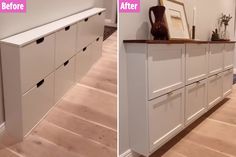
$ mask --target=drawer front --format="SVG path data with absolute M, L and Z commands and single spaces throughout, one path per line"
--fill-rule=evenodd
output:
M 103 37 L 99 37 L 99 39 L 98 37 L 94 43 L 93 41 L 92 50 L 92 63 L 93 63 L 97 62 L 102 55 L 102 49 Z
M 223 94 L 223 86 L 222 77 L 222 73 L 221 73 L 217 75 L 213 75 L 212 77 L 208 78 L 208 108 L 210 108 L 214 106 L 219 103 L 222 99 L 223 95 L 222 92 Z
M 22 94 L 23 94 L 28 90 L 32 88 L 38 81 L 44 78 L 54 70 L 54 56 L 55 38 L 54 34 L 38 40 L 39 41 L 30 44 L 20 49 L 20 56 L 21 76 L 21 86 Z
M 223 71 L 223 64 L 224 58 L 223 60 L 224 56 L 224 44 L 210 44 L 209 57 L 209 75 L 211 76 L 218 73 Z
M 56 43 L 55 60 L 55 68 L 57 68 L 62 65 L 62 64 L 73 56 L 75 55 L 76 51 L 76 25 L 70 25 L 72 26 L 65 27 L 65 28 L 61 30 L 56 33 Z
M 224 55 L 224 68 L 225 70 L 228 69 L 234 68 L 233 67 L 234 62 L 233 64 L 234 56 L 235 44 L 225 44 Z
M 185 124 L 188 125 L 190 124 L 206 112 L 207 106 L 207 81 L 205 78 L 205 80 L 197 82 L 186 87 L 186 96 L 185 113 Z
M 182 87 L 182 89 L 175 91 L 174 92 L 160 97 L 149 102 L 149 123 L 150 151 L 152 151 L 158 148 L 183 129 L 184 125 L 184 90 Z
M 37 124 L 52 107 L 54 104 L 54 74 L 51 74 L 50 76 L 45 79 L 43 83 L 42 82 L 36 86 L 34 87 L 24 95 L 23 94 L 22 101 L 22 114 L 23 120 L 23 134 L 25 135 Z
M 74 85 L 75 79 L 75 57 L 73 57 L 73 58 L 67 61 L 60 67 L 56 70 L 55 75 L 55 103 L 59 101 L 70 88 Z
M 186 84 L 190 84 L 195 82 L 206 78 L 208 73 L 208 45 L 206 44 L 200 44 L 202 45 L 196 44 L 187 44 L 186 47 Z
M 232 91 L 233 81 L 233 69 L 230 69 L 226 71 L 223 73 L 223 97 L 227 97 Z
M 79 22 L 77 25 L 77 52 L 81 51 L 84 47 L 89 45 L 90 44 L 94 41 L 95 41 L 97 37 L 102 36 L 103 36 L 104 26 L 104 13 L 101 14 L 103 15 L 95 15 L 84 20 Z
M 85 76 L 90 69 L 92 64 L 92 47 L 90 44 L 89 46 L 85 48 L 80 52 L 76 55 L 76 80 L 79 81 Z
M 173 90 L 175 90 L 184 86 L 185 82 L 185 49 L 184 45 L 180 44 L 178 45 L 149 45 L 148 48 L 148 73 L 149 95 L 149 99 L 152 99 L 167 93 Z

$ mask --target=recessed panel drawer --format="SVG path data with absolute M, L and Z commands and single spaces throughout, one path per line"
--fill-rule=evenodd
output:
M 152 44 L 148 45 L 148 64 L 147 62 L 148 68 L 148 82 L 149 100 L 165 94 L 171 91 L 175 90 L 184 86 L 185 84 L 185 48 L 184 44 L 179 44 L 161 45 Z
M 37 124 L 52 107 L 54 104 L 54 74 L 50 74 L 46 79 L 40 81 L 38 84 L 25 94 L 23 95 L 22 100 L 22 114 L 23 130 L 23 134 L 24 136 Z
M 70 26 L 68 26 L 61 30 L 57 32 L 56 33 L 56 43 L 55 60 L 55 67 L 57 68 L 62 65 L 62 64 L 73 56 L 76 52 L 76 24 Z
M 151 101 L 149 101 L 149 130 L 149 134 L 150 140 L 149 138 L 150 146 L 150 151 L 152 151 L 158 148 L 183 129 L 184 125 L 184 101 L 185 103 L 184 96 L 184 88 L 181 89 L 167 94 Z
M 224 70 L 230 69 L 234 67 L 233 66 L 234 62 L 233 64 L 234 57 L 234 53 L 235 45 L 234 43 L 232 44 L 225 44 L 224 55 Z
M 64 63 L 64 64 L 57 69 L 55 73 L 55 103 L 59 101 L 70 88 L 74 85 L 75 79 L 75 57 L 72 58 Z
M 21 85 L 21 91 L 23 95 L 27 90 L 28 90 L 32 88 L 38 81 L 44 78 L 54 70 L 54 61 L 55 37 L 53 33 L 52 35 L 39 39 L 36 41 L 20 49 L 20 55 Z
M 209 71 L 208 74 L 211 76 L 218 73 L 223 71 L 223 68 L 224 64 L 223 66 L 224 56 L 224 44 L 210 44 L 209 53 L 209 69 L 208 67 Z
M 223 97 L 223 86 L 222 77 L 222 73 L 218 73 L 220 74 L 213 75 L 212 77 L 208 78 L 208 108 L 212 108 L 213 107 L 221 101 Z
M 192 84 L 188 86 L 186 86 L 186 96 L 185 113 L 185 124 L 188 125 L 198 118 L 203 114 L 204 114 L 207 108 L 207 79 L 200 81 Z
M 225 97 L 229 95 L 232 91 L 233 79 L 233 69 L 229 69 L 223 73 L 223 97 Z
M 207 77 L 208 71 L 208 45 L 206 44 L 186 44 L 186 84 L 190 84 L 203 79 Z

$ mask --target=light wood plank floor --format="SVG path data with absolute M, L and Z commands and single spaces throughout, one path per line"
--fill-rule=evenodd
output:
M 117 34 L 115 33 L 104 42 L 103 51 L 103 56 L 93 67 L 80 83 L 70 90 L 40 124 L 34 129 L 30 135 L 25 138 L 23 142 L 10 146 L 14 141 L 4 133 L 3 134 L 0 139 L 1 144 L 0 157 L 98 157 L 116 157 L 117 135 L 116 117 L 117 89 L 117 48 Z
M 218 105 L 212 110 L 208 113 L 202 117 L 195 123 L 189 127 L 187 129 L 165 145 L 162 148 L 152 155 L 152 157 L 161 157 L 159 156 L 168 157 L 236 157 L 236 84 L 233 88 L 233 93 L 223 102 Z

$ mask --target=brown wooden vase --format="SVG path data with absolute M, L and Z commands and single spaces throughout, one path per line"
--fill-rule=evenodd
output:
M 154 40 L 168 40 L 168 31 L 166 26 L 164 20 L 165 7 L 163 6 L 154 6 L 149 9 L 149 17 L 151 24 L 151 34 L 154 36 Z M 152 18 L 152 12 L 153 12 L 155 19 L 154 21 Z

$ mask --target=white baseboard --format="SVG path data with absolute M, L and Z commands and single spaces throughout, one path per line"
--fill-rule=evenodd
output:
M 119 156 L 120 157 L 139 157 L 140 155 L 136 153 L 129 149 L 130 150 L 128 150 Z

